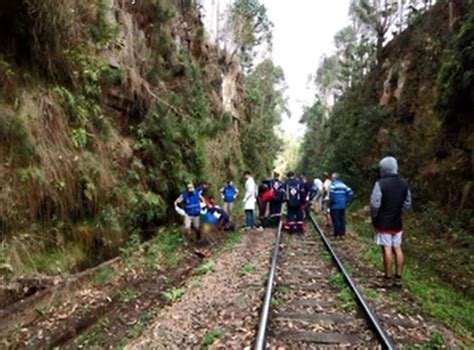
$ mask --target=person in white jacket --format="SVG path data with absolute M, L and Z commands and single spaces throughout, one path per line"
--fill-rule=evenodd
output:
M 255 223 L 255 219 L 254 212 L 256 200 L 257 191 L 256 184 L 252 176 L 250 171 L 245 171 L 244 174 L 246 180 L 245 185 L 245 193 L 243 199 L 244 208 L 246 219 L 246 224 L 245 229 L 247 230 L 255 228 L 256 224 Z

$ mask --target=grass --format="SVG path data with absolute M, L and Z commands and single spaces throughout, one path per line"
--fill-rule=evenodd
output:
M 320 252 L 320 257 L 321 257 L 323 261 L 329 262 L 332 261 L 332 257 L 331 257 L 330 253 L 324 250 Z
M 442 334 L 436 331 L 431 334 L 431 335 L 430 339 L 429 339 L 422 344 L 419 345 L 415 347 L 416 346 L 410 346 L 406 349 L 413 350 L 417 349 L 420 350 L 443 349 L 448 349 L 448 347 L 445 342 Z
M 141 264 L 145 270 L 152 270 L 160 268 L 160 261 L 167 267 L 173 267 L 178 265 L 182 258 L 176 254 L 177 249 L 183 245 L 184 243 L 181 232 L 177 227 L 169 231 L 163 231 L 150 241 L 146 247 L 144 255 L 141 258 Z
M 225 334 L 222 330 L 218 328 L 214 328 L 206 333 L 203 338 L 201 342 L 201 348 L 205 348 L 204 349 L 208 348 L 208 346 L 212 345 L 216 340 L 224 338 Z
M 104 268 L 93 277 L 93 282 L 100 285 L 106 283 L 112 277 L 114 273 L 114 269 L 110 267 L 105 267 L 107 268 Z
M 282 305 L 284 304 L 283 300 L 280 299 L 275 297 L 272 297 L 271 300 L 271 306 L 274 308 L 278 308 Z
M 120 302 L 125 303 L 127 303 L 133 300 L 138 296 L 138 292 L 133 288 L 129 288 L 124 290 L 119 293 L 119 298 Z
M 242 267 L 240 272 L 241 276 L 245 276 L 250 274 L 254 272 L 256 268 L 256 266 L 255 265 L 251 263 L 247 263 Z
M 188 283 L 188 287 L 193 289 L 197 288 L 201 286 L 201 282 L 198 278 L 195 278 L 191 279 Z
M 423 311 L 434 317 L 452 329 L 459 335 L 468 339 L 468 342 L 473 343 L 473 338 L 472 329 L 474 329 L 474 300 L 455 289 L 452 285 L 442 280 L 429 265 L 406 254 L 405 257 L 405 266 L 403 276 L 403 283 L 414 302 L 420 306 Z M 380 270 L 382 270 L 382 258 L 380 249 L 371 242 L 372 230 L 368 224 L 360 221 L 353 221 L 350 226 L 367 246 L 367 250 L 362 259 L 374 265 Z M 397 300 L 402 309 L 406 311 L 410 310 L 410 306 L 404 307 L 398 293 L 388 293 L 388 296 Z
M 195 269 L 195 273 L 198 275 L 204 275 L 210 272 L 214 272 L 215 270 L 215 264 L 213 260 L 210 260 L 205 263 L 202 264 Z
M 334 273 L 330 276 L 329 281 L 330 285 L 335 288 L 340 289 L 344 288 L 345 284 L 345 282 L 342 274 L 340 273 Z
M 280 293 L 285 294 L 289 292 L 289 287 L 285 285 L 279 285 L 276 287 L 276 291 Z
M 175 288 L 163 293 L 163 295 L 165 299 L 166 302 L 170 304 L 177 300 L 178 299 L 183 295 L 184 295 L 184 289 L 180 288 Z
M 337 295 L 337 298 L 339 302 L 341 307 L 346 311 L 350 311 L 354 310 L 356 304 L 355 303 L 354 297 L 352 293 L 348 287 L 344 287 Z

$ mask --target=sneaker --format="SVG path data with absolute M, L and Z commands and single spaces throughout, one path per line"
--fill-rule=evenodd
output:
M 261 226 L 259 226 L 255 229 L 260 232 L 264 231 L 263 227 Z

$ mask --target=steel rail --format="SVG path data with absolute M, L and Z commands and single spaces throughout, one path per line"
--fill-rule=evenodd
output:
M 376 335 L 384 349 L 394 350 L 396 347 L 391 337 L 384 330 L 378 318 L 369 306 L 367 302 L 357 287 L 335 252 L 322 230 L 314 218 L 312 214 L 310 214 L 310 218 L 319 235 L 327 249 L 330 253 L 337 266 L 356 298 L 357 302 L 362 309 L 369 321 L 371 327 L 375 331 Z
M 281 219 L 278 228 L 274 247 L 272 255 L 271 262 L 264 300 L 261 311 L 258 331 L 255 345 L 254 350 L 261 350 L 265 349 L 266 341 L 266 337 L 269 315 L 273 290 L 277 264 L 279 249 L 281 239 L 282 223 Z

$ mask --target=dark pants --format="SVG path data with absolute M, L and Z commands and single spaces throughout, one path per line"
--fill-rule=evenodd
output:
M 253 210 L 245 210 L 246 222 L 246 226 L 250 228 L 251 228 L 255 227 L 255 223 L 254 212 Z
M 271 221 L 273 225 L 278 225 L 280 221 L 281 217 L 281 213 L 282 207 L 283 202 L 280 200 L 272 200 L 270 203 L 270 215 Z
M 340 236 L 345 235 L 345 230 L 346 232 L 345 225 L 345 209 L 330 209 L 330 213 L 333 225 L 334 233 L 335 236 Z
M 304 223 L 303 225 L 304 216 L 303 209 L 300 205 L 296 207 L 288 206 L 288 212 L 287 214 L 289 229 L 290 232 L 298 232 L 302 233 L 304 229 Z

